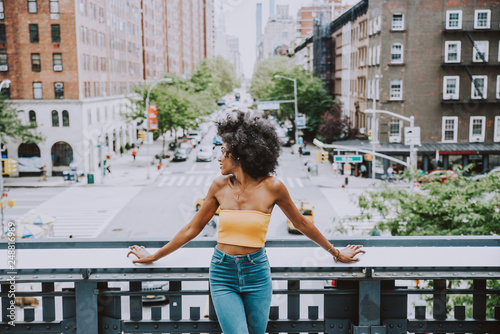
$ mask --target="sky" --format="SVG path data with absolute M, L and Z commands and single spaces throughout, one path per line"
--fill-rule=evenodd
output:
M 269 16 L 269 0 L 215 0 L 215 4 L 218 9 L 222 3 L 223 12 L 225 17 L 226 31 L 227 35 L 235 36 L 239 38 L 239 48 L 243 73 L 247 79 L 251 78 L 256 59 L 256 3 L 262 3 L 263 25 L 262 30 L 263 32 Z M 289 15 L 295 18 L 300 7 L 309 5 L 314 1 L 310 0 L 275 0 L 276 5 L 289 4 Z M 344 0 L 344 2 L 351 3 L 355 3 L 359 0 Z

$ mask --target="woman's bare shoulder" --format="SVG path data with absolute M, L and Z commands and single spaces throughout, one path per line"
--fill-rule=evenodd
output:
M 274 176 L 270 176 L 266 178 L 261 182 L 267 187 L 265 188 L 267 188 L 272 191 L 279 191 L 283 189 L 285 187 L 282 181 L 276 177 Z
M 214 186 L 218 189 L 219 189 L 228 185 L 228 180 L 229 180 L 231 176 L 229 175 L 220 175 L 216 177 L 215 178 L 212 184 Z

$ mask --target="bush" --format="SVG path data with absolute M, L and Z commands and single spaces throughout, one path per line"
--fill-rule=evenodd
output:
M 120 146 L 120 154 L 123 154 L 125 150 L 123 146 Z
M 130 142 L 129 144 L 128 141 L 125 145 L 125 149 L 128 150 L 132 149 L 131 148 Z

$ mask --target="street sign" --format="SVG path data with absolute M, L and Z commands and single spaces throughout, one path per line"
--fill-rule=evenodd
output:
M 257 106 L 259 110 L 278 110 L 280 106 L 280 102 L 278 101 L 261 101 L 257 103 Z
M 298 114 L 297 117 L 296 122 L 295 120 L 296 126 L 299 130 L 300 129 L 306 128 L 306 116 L 303 114 Z
M 336 155 L 338 156 L 334 156 L 334 162 L 347 163 L 360 163 L 363 161 L 363 157 L 360 155 Z
M 151 105 L 149 105 L 148 116 L 148 122 L 149 130 L 158 130 L 158 110 L 157 106 Z
M 405 127 L 405 145 L 421 145 L 420 136 L 420 127 Z

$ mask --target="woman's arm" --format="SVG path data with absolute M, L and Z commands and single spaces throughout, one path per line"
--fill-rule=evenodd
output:
M 361 249 L 362 245 L 349 245 L 341 251 L 333 247 L 333 246 L 316 227 L 312 222 L 301 214 L 292 200 L 285 186 L 280 180 L 275 185 L 276 203 L 290 220 L 295 228 L 320 246 L 334 256 L 334 259 L 339 260 L 342 262 L 352 262 L 359 261 L 359 258 L 355 258 L 353 257 L 360 253 L 365 253 L 365 251 Z
M 175 235 L 173 239 L 154 254 L 150 254 L 143 246 L 134 245 L 129 247 L 130 249 L 127 257 L 131 254 L 135 255 L 138 259 L 133 261 L 135 263 L 148 263 L 153 262 L 175 251 L 183 246 L 194 238 L 199 234 L 214 215 L 219 205 L 215 195 L 221 186 L 221 178 L 217 178 L 212 184 L 202 206 L 190 222 L 186 225 Z

